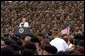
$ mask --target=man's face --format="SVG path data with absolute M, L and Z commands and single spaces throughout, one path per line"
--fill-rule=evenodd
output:
M 27 20 L 24 18 L 21 20 L 24 22 Z

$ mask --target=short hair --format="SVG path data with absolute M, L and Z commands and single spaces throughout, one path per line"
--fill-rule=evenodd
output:
M 13 42 L 12 41 L 7 39 L 6 41 L 5 39 L 5 44 L 7 45 L 11 45 Z
M 80 40 L 78 44 L 80 46 L 84 47 L 84 40 Z
M 26 43 L 24 47 L 28 49 L 32 49 L 32 50 L 36 51 L 36 45 L 32 42 L 28 42 L 30 43 Z
M 26 48 L 22 50 L 21 53 L 23 55 L 34 55 L 33 50 L 31 49 L 26 49 Z
M 25 36 L 21 37 L 22 40 L 26 39 L 25 38 Z
M 3 47 L 5 48 L 1 48 L 1 55 L 14 55 L 14 50 L 10 47 Z
M 43 38 L 44 40 L 45 38 L 46 37 L 42 34 L 38 34 L 38 36 L 42 36 Z
M 40 45 L 40 41 L 38 37 L 34 37 L 30 39 L 32 40 L 31 41 L 34 43 L 39 43 Z
M 69 55 L 69 52 L 64 51 L 60 51 L 56 54 L 59 55 Z
M 80 53 L 78 52 L 75 52 L 71 53 L 71 55 L 80 55 Z
M 83 35 L 80 35 L 78 34 L 74 36 L 74 39 L 79 39 L 83 40 L 84 39 Z
M 22 44 L 21 40 L 17 40 L 16 44 L 17 43 L 20 47 Z
M 75 38 L 74 44 L 77 45 L 84 47 L 84 40 L 76 39 Z
M 20 47 L 16 44 L 12 44 L 9 46 L 13 48 L 13 50 L 18 51 L 20 50 Z
M 46 44 L 42 46 L 42 49 L 48 52 L 48 53 L 55 54 L 56 54 L 58 50 L 57 49 L 57 48 L 49 44 Z

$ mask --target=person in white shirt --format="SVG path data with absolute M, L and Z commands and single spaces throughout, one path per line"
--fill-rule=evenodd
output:
M 19 27 L 28 27 L 29 29 L 29 24 L 30 23 L 26 22 L 26 18 L 22 18 L 22 21 L 19 25 Z
M 58 49 L 58 53 L 60 51 L 64 51 L 68 50 L 68 45 L 65 41 L 65 40 L 59 37 L 60 33 L 57 31 L 59 30 L 55 31 L 54 31 L 53 35 L 54 33 L 54 39 L 50 41 L 50 43 L 51 45 L 56 47 Z

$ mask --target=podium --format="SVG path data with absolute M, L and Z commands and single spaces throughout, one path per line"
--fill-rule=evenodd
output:
M 14 32 L 14 35 L 17 36 L 21 37 L 25 36 L 29 36 L 30 34 L 30 29 L 27 27 L 18 27 L 20 28 L 16 28 Z

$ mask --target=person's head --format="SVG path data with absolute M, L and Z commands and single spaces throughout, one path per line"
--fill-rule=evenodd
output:
M 55 38 L 55 36 L 60 36 L 60 34 L 59 29 L 53 28 L 52 34 Z
M 17 51 L 21 50 L 20 49 L 19 45 L 15 44 L 11 44 L 10 47 L 12 47 L 13 50 Z
M 46 44 L 42 46 L 43 51 L 43 55 L 55 55 L 56 54 L 58 50 L 56 49 L 57 48 L 49 44 Z
M 9 47 L 4 47 L 6 48 L 1 48 L 1 55 L 14 55 L 14 50 L 13 49 Z
M 22 22 L 26 22 L 26 18 L 22 18 Z
M 30 42 L 31 38 L 30 36 L 24 36 L 20 38 L 20 39 L 23 44 L 24 45 L 29 42 Z
M 84 41 L 82 40 L 81 39 L 77 45 L 77 49 L 76 50 L 82 54 L 84 54 Z
M 72 53 L 70 54 L 72 55 L 82 55 L 78 52 L 74 52 Z
M 42 34 L 38 34 L 38 38 L 41 40 L 45 39 L 45 36 Z
M 28 43 L 26 43 L 24 47 L 28 49 L 34 50 L 33 51 L 35 54 L 36 52 L 36 45 L 32 42 Z
M 38 37 L 32 37 L 31 40 L 31 42 L 36 43 L 36 45 L 40 45 L 40 41 Z
M 40 41 L 38 37 L 34 35 L 32 36 L 30 37 L 32 37 L 30 41 L 34 43 L 36 46 L 37 49 L 40 45 Z
M 10 39 L 6 39 L 8 40 L 4 40 L 5 44 L 8 45 L 9 45 L 16 43 Z
M 21 36 L 23 37 L 20 37 L 21 42 L 23 43 L 25 39 L 25 36 Z
M 20 46 L 22 46 L 22 43 L 20 39 L 15 42 Z
M 69 55 L 71 53 L 64 51 L 60 51 L 56 54 L 59 55 Z
M 34 55 L 34 53 L 32 49 L 26 49 L 26 48 L 22 50 L 21 53 L 23 55 Z
M 26 36 L 24 40 L 26 44 L 28 42 L 32 39 L 31 38 L 30 35 L 29 37 L 28 35 L 27 38 Z

